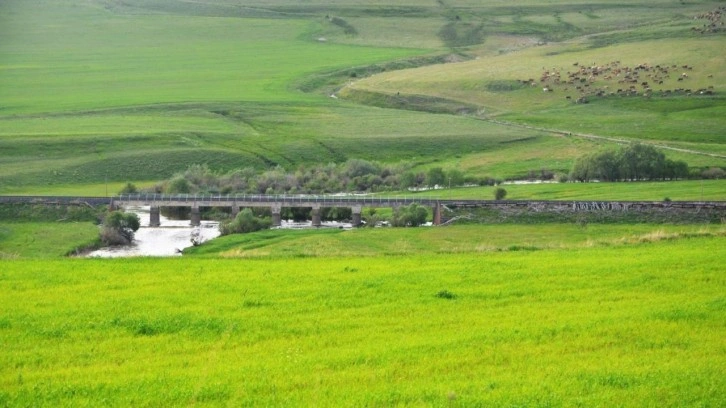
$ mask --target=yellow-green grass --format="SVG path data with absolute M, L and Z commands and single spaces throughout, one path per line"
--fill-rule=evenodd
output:
M 628 246 L 475 254 L 247 260 L 175 259 L 1 261 L 0 280 L 0 338 L 0 400 L 4 406 L 342 406 L 724 406 L 724 294 L 724 237 L 693 237 Z
M 221 237 L 185 251 L 185 255 L 200 256 L 247 258 L 314 257 L 361 257 L 404 256 L 455 253 L 485 253 L 499 251 L 574 249 L 602 246 L 617 246 L 645 242 L 673 239 L 685 236 L 726 236 L 726 229 L 721 225 L 592 224 L 588 225 L 546 223 L 535 225 L 469 225 L 426 228 L 366 228 L 346 231 L 329 229 L 319 230 L 274 230 Z
M 35 258 L 59 258 L 67 255 L 76 250 L 81 250 L 86 247 L 98 243 L 99 227 L 89 222 L 57 222 L 53 223 L 47 222 L 43 223 L 25 222 L 9 222 L 5 220 L 0 227 L 0 259 Z

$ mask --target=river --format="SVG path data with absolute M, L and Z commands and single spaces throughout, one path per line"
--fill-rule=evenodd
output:
M 192 227 L 189 220 L 171 220 L 161 215 L 161 227 L 148 227 L 150 218 L 149 207 L 129 207 L 125 211 L 135 213 L 139 216 L 141 226 L 135 234 L 135 238 L 132 244 L 128 246 L 108 247 L 91 252 L 88 257 L 102 257 L 106 258 L 113 257 L 156 256 L 180 256 L 183 249 L 192 246 L 192 234 L 198 235 L 202 242 L 215 238 L 220 235 L 217 221 L 202 221 L 201 227 Z
M 163 256 L 180 256 L 183 249 L 193 245 L 192 240 L 193 234 L 198 237 L 199 241 L 204 242 L 220 236 L 218 221 L 202 221 L 200 227 L 192 227 L 190 220 L 171 220 L 163 216 L 160 217 L 161 227 L 148 227 L 150 219 L 149 207 L 128 207 L 125 211 L 134 213 L 139 216 L 141 226 L 136 233 L 132 245 L 127 246 L 107 247 L 90 252 L 87 257 L 94 257 L 111 258 L 116 257 Z M 312 228 L 312 222 L 295 222 L 283 220 L 280 228 L 291 229 Z M 329 222 L 323 222 L 321 227 L 348 229 L 352 228 L 351 223 Z

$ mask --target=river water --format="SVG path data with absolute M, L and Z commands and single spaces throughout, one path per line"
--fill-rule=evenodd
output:
M 139 215 L 141 228 L 135 233 L 135 238 L 132 244 L 128 246 L 108 247 L 91 252 L 87 257 L 101 257 L 105 258 L 118 257 L 159 256 L 180 256 L 183 249 L 193 245 L 192 240 L 193 236 L 200 241 L 204 242 L 220 236 L 218 221 L 202 221 L 200 227 L 192 227 L 190 220 L 171 220 L 163 216 L 160 217 L 161 227 L 148 227 L 150 219 L 150 212 L 149 207 L 129 207 L 124 210 Z M 312 228 L 312 222 L 295 222 L 283 220 L 280 228 L 293 229 Z M 321 227 L 348 229 L 352 228 L 351 223 L 323 222 Z
M 135 213 L 139 216 L 141 226 L 135 234 L 134 242 L 130 246 L 109 247 L 90 252 L 89 257 L 121 257 L 144 256 L 180 256 L 183 249 L 193 245 L 192 240 L 193 233 L 203 242 L 220 236 L 217 222 L 203 220 L 200 227 L 192 227 L 190 220 L 171 220 L 161 215 L 161 227 L 148 227 L 150 216 L 149 207 L 128 207 L 125 211 Z

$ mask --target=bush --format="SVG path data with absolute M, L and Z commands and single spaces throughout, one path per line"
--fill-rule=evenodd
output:
M 120 191 L 119 194 L 135 194 L 139 191 L 137 187 L 132 183 L 128 182 Z
M 507 195 L 507 191 L 503 188 L 501 187 L 497 187 L 494 192 L 495 200 L 503 200 L 506 196 Z
M 122 211 L 113 211 L 106 216 L 103 223 L 103 227 L 100 233 L 100 240 L 106 245 L 128 245 L 133 241 L 135 232 L 140 228 L 140 221 L 137 215 L 133 213 L 126 213 Z
M 712 167 L 703 171 L 701 174 L 702 177 L 706 179 L 721 179 L 725 177 L 726 175 L 726 171 L 720 168 L 716 167 Z
M 392 225 L 395 227 L 416 227 L 425 224 L 428 213 L 427 208 L 412 203 L 409 207 L 400 207 L 396 209 L 393 216 Z
M 233 221 L 226 223 L 221 223 L 219 228 L 222 235 L 227 235 L 237 233 L 248 233 L 270 228 L 272 224 L 270 217 L 260 218 L 256 217 L 252 211 L 248 208 L 239 212 Z

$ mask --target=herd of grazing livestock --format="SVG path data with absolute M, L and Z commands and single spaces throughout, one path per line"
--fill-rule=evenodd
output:
M 614 61 L 603 65 L 594 64 L 586 65 L 575 62 L 572 69 L 566 71 L 562 68 L 544 68 L 538 82 L 534 79 L 519 80 L 520 83 L 532 86 L 542 86 L 542 92 L 549 93 L 563 91 L 566 99 L 570 100 L 574 99 L 574 103 L 588 103 L 590 98 L 597 97 L 626 96 L 640 96 L 649 97 L 657 95 L 661 96 L 678 95 L 714 95 L 714 87 L 710 86 L 706 88 L 693 89 L 686 87 L 694 70 L 693 66 L 685 64 L 681 65 L 672 64 L 668 65 L 652 65 L 645 63 L 634 66 L 627 66 L 618 61 Z M 669 89 L 663 89 L 674 83 L 684 85 Z
M 699 27 L 692 27 L 692 30 L 701 34 L 716 33 L 721 31 L 725 31 L 724 27 L 723 16 L 726 12 L 726 7 L 723 6 L 713 11 L 700 14 L 695 17 L 694 16 L 694 20 L 706 20 L 706 22 Z
M 602 65 L 596 63 L 588 64 L 573 63 L 569 69 L 555 67 L 551 68 L 543 67 L 538 81 L 533 78 L 517 81 L 531 87 L 541 87 L 543 92 L 561 95 L 576 103 L 588 103 L 592 98 L 603 97 L 630 97 L 639 96 L 644 97 L 681 95 L 685 96 L 698 95 L 709 96 L 715 93 L 713 85 L 697 88 L 687 86 L 693 82 L 692 75 L 698 75 L 693 66 L 688 64 L 663 64 L 653 65 L 646 63 L 633 66 L 623 65 L 619 60 Z M 719 7 L 717 10 L 697 15 L 696 20 L 707 20 L 703 27 L 694 27 L 694 30 L 702 33 L 724 31 L 722 18 L 726 12 L 726 7 Z

